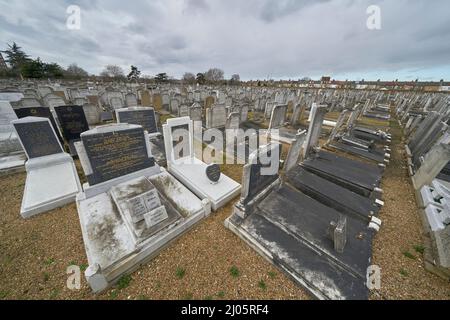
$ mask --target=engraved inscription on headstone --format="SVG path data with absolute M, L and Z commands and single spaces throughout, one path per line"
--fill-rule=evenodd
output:
M 160 200 L 156 189 L 154 189 L 144 194 L 143 197 L 144 201 L 148 211 L 152 210 L 161 205 L 161 201 Z
M 133 223 L 139 222 L 144 219 L 144 214 L 145 214 L 160 206 L 161 206 L 161 202 L 159 198 L 158 193 L 156 189 L 151 190 L 131 199 L 128 200 L 128 204 L 130 211 L 131 216 Z
M 35 122 L 15 123 L 14 126 L 25 150 L 29 158 L 35 158 L 49 155 L 63 152 L 63 151 L 53 130 L 48 121 L 33 121 Z
M 118 119 L 120 123 L 136 124 L 141 126 L 150 133 L 154 133 L 158 132 L 157 127 L 155 114 L 154 110 L 147 109 L 145 110 L 134 110 L 120 111 L 116 114 L 118 114 Z
M 208 178 L 211 182 L 216 183 L 219 181 L 221 175 L 220 166 L 217 164 L 211 164 L 206 167 L 206 174 Z
M 128 200 L 128 203 L 131 215 L 132 221 L 135 223 L 143 219 L 144 219 L 143 215 L 148 212 L 148 211 L 145 205 L 143 197 L 139 196 Z
M 157 208 L 144 215 L 145 221 L 148 228 L 154 226 L 159 223 L 167 219 L 168 215 L 166 210 L 164 206 L 161 206 Z
M 18 118 L 22 118 L 30 116 L 37 117 L 42 117 L 50 119 L 52 125 L 59 140 L 62 141 L 56 124 L 49 108 L 45 107 L 33 107 L 29 108 L 22 108 L 14 109 L 15 112 Z
M 90 185 L 96 184 L 121 176 L 145 169 L 154 165 L 154 159 L 148 157 L 144 133 L 142 128 L 132 129 L 81 136 L 83 143 L 92 168 L 93 173 L 87 176 L 88 181 Z
M 85 131 L 89 131 L 89 127 L 84 112 L 83 107 L 75 105 L 73 106 L 64 106 L 54 107 L 65 138 L 67 141 L 78 140 L 80 139 L 80 134 Z

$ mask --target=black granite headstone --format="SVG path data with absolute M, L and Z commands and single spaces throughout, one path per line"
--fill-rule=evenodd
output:
M 59 140 L 62 141 L 62 140 L 59 133 L 58 128 L 49 108 L 45 107 L 25 107 L 27 108 L 22 108 L 14 109 L 15 112 L 18 118 L 22 118 L 30 116 L 37 117 L 44 117 L 50 119 L 52 125 L 56 133 Z
M 122 111 L 118 112 L 118 116 L 120 123 L 124 123 L 141 125 L 149 134 L 158 132 L 157 127 L 156 119 L 154 110 L 146 109 L 141 110 L 132 110 Z
M 207 166 L 206 170 L 206 174 L 208 178 L 211 182 L 215 183 L 219 181 L 221 175 L 220 166 L 217 164 L 211 164 Z
M 84 113 L 82 106 L 75 105 L 73 106 L 63 106 L 55 107 L 55 109 L 64 137 L 68 142 L 80 139 L 80 134 L 85 131 L 89 131 L 89 126 Z
M 278 178 L 278 171 L 276 169 L 276 173 L 271 175 L 261 174 L 261 169 L 265 167 L 269 167 L 270 165 L 266 165 L 261 163 L 259 160 L 255 163 L 250 165 L 251 166 L 250 171 L 249 178 L 248 176 L 249 181 L 248 192 L 247 196 L 244 200 L 244 204 L 250 201 L 257 195 Z M 276 149 L 278 147 L 278 156 L 282 155 L 281 154 L 281 144 L 274 144 Z M 271 158 L 271 152 L 269 151 L 266 157 Z M 279 158 L 275 160 L 279 162 Z M 276 168 L 279 169 L 277 164 Z
M 142 128 L 132 129 L 103 133 L 82 136 L 82 141 L 86 151 L 93 172 L 87 178 L 90 185 L 94 185 L 109 180 L 154 166 L 154 158 L 148 157 L 144 133 Z
M 35 122 L 15 123 L 14 126 L 29 158 L 35 158 L 49 155 L 63 152 L 63 151 L 53 130 L 48 121 L 33 121 Z

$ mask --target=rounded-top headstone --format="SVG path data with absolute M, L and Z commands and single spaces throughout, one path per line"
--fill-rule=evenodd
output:
M 211 164 L 207 166 L 206 170 L 206 174 L 208 178 L 211 182 L 216 183 L 219 181 L 221 175 L 220 166 L 217 164 Z

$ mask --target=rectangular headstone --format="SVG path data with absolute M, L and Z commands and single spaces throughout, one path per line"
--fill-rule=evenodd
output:
M 246 204 L 252 200 L 262 191 L 272 183 L 278 179 L 278 173 L 272 174 L 262 174 L 261 169 L 265 166 L 258 160 L 255 161 L 253 160 L 256 155 L 260 156 L 260 155 L 263 150 L 269 154 L 269 157 L 273 151 L 278 154 L 278 165 L 281 152 L 281 144 L 277 143 L 271 143 L 270 145 L 266 146 L 262 149 L 257 150 L 250 156 L 249 160 L 249 164 L 244 166 L 243 179 L 243 186 L 241 198 L 243 204 Z M 267 151 L 269 147 L 271 151 Z
M 31 117 L 27 117 L 22 119 L 16 120 L 12 123 L 15 129 L 23 147 L 29 159 L 46 156 L 64 152 L 53 129 L 48 119 L 47 118 Z
M 85 131 L 89 131 L 89 126 L 85 116 L 84 111 L 82 106 L 75 105 L 73 106 L 64 106 L 54 107 L 63 133 L 63 135 L 68 142 L 80 139 L 80 134 Z
M 93 185 L 154 166 L 154 159 L 148 156 L 147 146 L 143 128 L 133 127 L 129 129 L 98 133 L 87 133 L 80 136 L 93 172 L 87 175 L 89 184 Z
M 58 128 L 51 112 L 49 108 L 45 107 L 28 107 L 26 108 L 22 108 L 14 109 L 15 112 L 18 118 L 31 117 L 44 117 L 49 119 L 57 135 L 59 140 L 62 141 L 61 137 L 60 136 Z
M 125 108 L 116 110 L 117 119 L 119 123 L 126 123 L 140 125 L 146 130 L 149 134 L 158 132 L 156 118 L 154 109 L 150 107 L 146 108 L 141 108 Z

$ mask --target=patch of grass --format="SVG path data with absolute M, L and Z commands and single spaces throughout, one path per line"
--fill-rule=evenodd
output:
M 59 290 L 55 289 L 54 288 L 50 294 L 49 298 L 51 299 L 55 299 L 58 295 L 59 294 Z
M 50 277 L 48 273 L 44 272 L 43 274 L 43 278 L 44 282 L 47 282 L 48 281 Z
M 109 295 L 109 298 L 112 299 L 116 299 L 118 296 L 118 292 L 119 294 L 118 290 L 112 290 Z
M 82 264 L 78 267 L 80 267 L 80 271 L 84 272 L 88 267 L 90 265 L 86 264 Z
M 399 271 L 402 276 L 407 277 L 408 276 L 408 272 L 404 269 L 400 269 L 400 271 Z
M 236 277 L 235 278 L 239 276 L 240 274 L 240 273 L 239 269 L 235 266 L 233 265 L 230 269 L 229 271 L 232 277 Z
M 267 288 L 265 287 L 267 287 L 265 282 L 263 281 L 265 280 L 260 280 L 258 283 L 258 287 L 264 290 Z
M 272 279 L 276 277 L 276 272 L 270 271 L 269 270 L 268 274 L 271 279 Z
M 7 297 L 8 293 L 7 291 L 0 291 L 0 299 L 3 299 Z
M 204 300 L 213 300 L 213 297 L 211 296 L 206 296 L 205 295 Z
M 50 258 L 46 260 L 43 262 L 47 265 L 50 265 L 54 263 L 56 261 L 52 258 Z
M 416 258 L 413 254 L 408 251 L 403 251 L 403 255 L 408 258 L 413 260 L 417 259 Z
M 181 279 L 185 276 L 186 270 L 184 268 L 178 267 L 176 270 L 176 276 L 180 279 Z
M 117 287 L 119 289 L 123 289 L 129 286 L 130 283 L 132 279 L 131 275 L 124 275 L 118 280 Z
M 190 292 L 189 292 L 184 296 L 183 300 L 192 300 L 193 298 L 193 294 Z
M 139 295 L 137 298 L 137 300 L 149 300 L 149 297 L 145 295 Z
M 423 254 L 425 249 L 426 248 L 422 245 L 416 245 L 415 244 L 414 249 L 417 253 Z
M 221 291 L 217 293 L 217 297 L 222 298 L 225 296 L 225 292 L 223 291 Z

